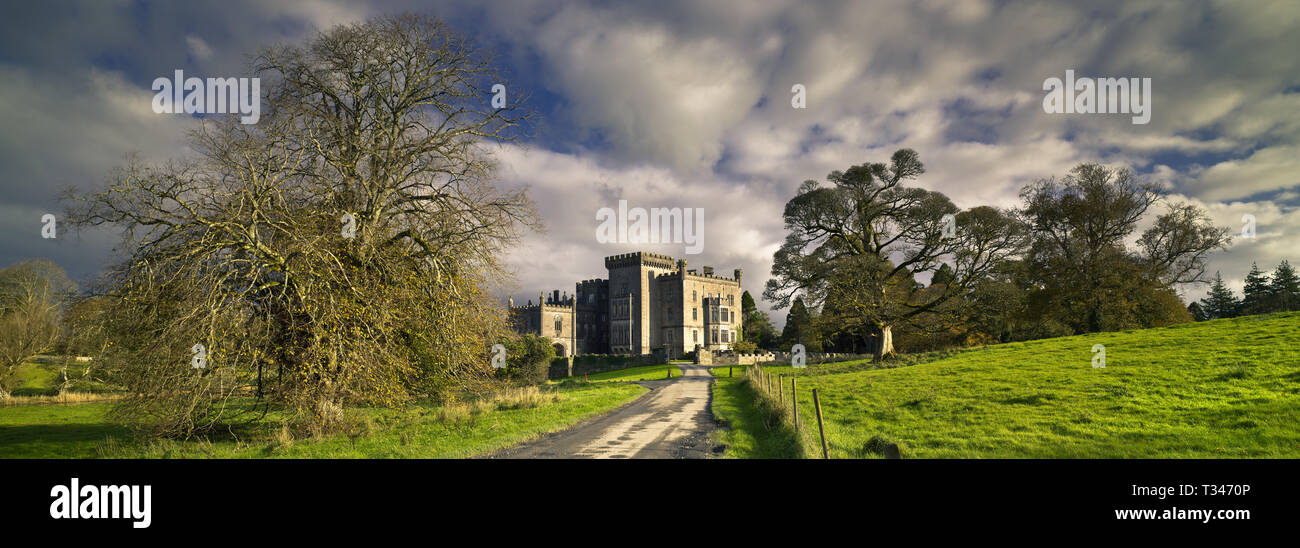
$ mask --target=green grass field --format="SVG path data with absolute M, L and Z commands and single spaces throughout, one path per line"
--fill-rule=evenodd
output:
M 639 366 L 591 374 L 587 375 L 587 380 L 592 382 L 603 381 L 633 381 L 667 379 L 669 370 L 671 370 L 673 379 L 683 375 L 677 364 L 668 365 L 657 364 L 655 365 Z M 583 376 L 575 376 L 577 380 Z
M 905 457 L 926 458 L 1300 458 L 1300 312 L 1183 324 L 1166 328 L 1086 335 L 990 346 L 907 367 L 874 370 L 870 364 L 839 364 L 795 370 L 787 366 L 764 368 L 769 373 L 798 377 L 802 437 L 808 455 L 821 455 L 810 389 L 819 388 L 832 458 L 871 458 L 879 454 L 865 447 L 869 440 L 899 444 Z M 724 414 L 741 400 L 720 389 L 715 396 L 714 412 Z M 1092 347 L 1105 345 L 1106 368 L 1094 368 Z M 735 457 L 762 456 L 761 450 L 749 454 L 744 443 L 734 444 Z
M 60 374 L 63 364 L 58 362 L 43 362 L 29 361 L 16 366 L 15 375 L 16 384 L 12 394 L 19 396 L 52 395 L 57 394 L 61 379 Z M 68 386 L 69 391 L 91 393 L 110 392 L 116 389 L 94 381 L 82 380 L 79 375 L 84 371 L 82 366 L 75 363 L 68 366 L 68 373 L 71 381 Z
M 125 427 L 104 420 L 110 404 L 54 405 L 31 405 L 0 408 L 0 458 L 462 458 L 490 452 L 566 427 L 583 419 L 609 411 L 643 394 L 646 389 L 635 385 L 618 383 L 602 384 L 562 383 L 544 387 L 536 407 L 496 406 L 463 406 L 450 413 L 447 407 L 418 405 L 402 410 L 375 409 L 357 410 L 369 416 L 373 429 L 371 435 L 354 440 L 345 435 L 286 442 L 277 440 L 278 429 L 271 424 L 240 440 L 137 441 Z
M 714 443 L 728 446 L 722 454 L 722 458 L 800 458 L 802 454 L 799 439 L 790 428 L 784 426 L 779 419 L 768 411 L 759 407 L 754 393 L 744 383 L 742 366 L 732 368 L 732 375 L 728 377 L 728 367 L 722 366 L 709 369 L 716 379 L 711 406 L 712 415 L 721 422 L 720 428 L 714 431 Z

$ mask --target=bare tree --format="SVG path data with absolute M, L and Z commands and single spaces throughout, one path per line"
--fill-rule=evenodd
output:
M 80 226 L 114 225 L 123 229 L 132 255 L 113 270 L 103 291 L 113 304 L 103 318 L 113 343 L 104 357 L 133 393 L 118 408 L 119 415 L 158 434 L 182 434 L 255 418 L 270 404 L 285 405 L 317 430 L 330 428 L 346 404 L 399 405 L 420 392 L 473 383 L 489 377 L 484 340 L 504 332 L 503 315 L 487 297 L 486 288 L 501 279 L 499 256 L 524 227 L 538 224 L 524 191 L 502 191 L 493 186 L 493 165 L 485 145 L 513 139 L 523 117 L 516 107 L 492 108 L 490 87 L 500 81 L 487 58 L 436 19 L 404 15 L 335 28 L 321 34 L 304 47 L 285 45 L 264 50 L 255 60 L 269 107 L 258 126 L 240 125 L 233 117 L 207 122 L 191 136 L 198 157 L 152 167 L 133 161 L 115 175 L 107 189 L 90 195 L 72 195 L 71 219 Z
M 0 398 L 7 398 L 12 390 L 17 367 L 22 363 L 40 354 L 51 351 L 59 340 L 62 331 L 60 318 L 61 310 L 76 289 L 61 267 L 46 258 L 24 261 L 0 271 Z

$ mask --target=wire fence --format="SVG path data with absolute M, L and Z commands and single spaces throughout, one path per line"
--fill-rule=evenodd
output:
M 831 442 L 838 433 L 837 429 L 828 421 L 822 403 L 824 394 L 819 386 L 817 375 L 789 375 L 769 372 L 760 365 L 746 367 L 743 374 L 756 399 L 756 404 L 770 415 L 780 427 L 790 428 L 797 439 L 802 453 L 805 457 L 829 459 L 831 455 Z M 891 443 L 883 447 L 883 455 L 887 458 L 902 458 L 897 445 Z

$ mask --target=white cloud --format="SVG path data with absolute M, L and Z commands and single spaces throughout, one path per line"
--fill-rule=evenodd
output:
M 1300 188 L 1300 145 L 1285 145 L 1264 148 L 1243 159 L 1226 161 L 1214 165 L 1203 172 L 1192 185 L 1199 195 L 1209 199 L 1230 199 L 1247 197 L 1260 192 Z
M 185 40 L 191 54 L 195 57 L 201 60 L 211 57 L 213 52 L 211 47 L 199 37 L 195 35 L 186 35 Z
M 275 41 L 293 41 L 316 28 L 357 21 L 378 13 L 432 10 L 505 47 L 508 63 L 536 63 L 537 85 L 558 96 L 547 139 L 528 151 L 508 145 L 499 152 L 506 184 L 529 184 L 550 232 L 529 236 L 508 261 L 520 271 L 519 296 L 604 274 L 602 256 L 634 249 L 597 244 L 594 211 L 624 198 L 636 204 L 706 208 L 706 251 L 696 264 L 745 268 L 747 289 L 757 297 L 784 232 L 779 215 L 799 183 L 862 162 L 886 161 L 895 148 L 915 147 L 929 171 L 916 183 L 946 193 L 959 205 L 1016 205 L 1019 187 L 1037 178 L 1062 175 L 1083 160 L 1134 166 L 1207 208 L 1225 226 L 1252 210 L 1259 220 L 1259 238 L 1216 256 L 1212 265 L 1239 280 L 1254 257 L 1267 269 L 1283 257 L 1298 261 L 1296 201 L 1300 127 L 1299 13 L 1290 2 L 1212 5 L 1135 1 L 1083 8 L 1067 2 L 1009 3 L 933 0 L 913 4 L 769 2 L 564 3 L 530 0 L 478 7 L 394 3 L 377 8 L 336 1 L 251 3 L 237 10 L 186 4 L 160 6 L 146 18 L 150 42 L 124 46 L 127 56 L 148 70 L 170 71 L 192 54 L 208 72 L 235 73 L 245 67 L 242 55 Z M 92 180 L 130 149 L 168 156 L 181 153 L 186 116 L 158 117 L 135 97 L 144 83 L 87 67 L 108 44 L 131 44 L 131 18 L 124 10 L 91 6 L 105 25 L 88 29 L 52 22 L 43 37 L 66 48 L 32 48 L 33 29 L 14 28 L 0 43 L 33 59 L 28 67 L 0 66 L 0 121 L 17 130 L 1 137 L 6 179 L 25 196 L 45 193 L 52 182 Z M 1050 115 L 1041 112 L 1041 82 L 1072 68 L 1082 75 L 1151 77 L 1155 94 L 1151 124 L 1135 127 L 1123 116 Z M 808 87 L 808 109 L 790 109 L 790 86 L 798 82 Z M 1272 202 L 1240 202 L 1263 192 L 1275 192 Z M 59 75 L 38 70 L 45 66 L 69 67 Z M 649 249 L 681 256 L 680 248 Z

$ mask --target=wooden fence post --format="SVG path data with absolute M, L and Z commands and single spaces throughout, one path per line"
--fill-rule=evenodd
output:
M 783 385 L 784 387 L 783 381 L 784 375 L 779 375 L 777 379 L 778 383 L 777 382 L 777 387 L 778 399 L 779 403 L 783 404 Z
M 799 420 L 797 404 L 797 390 L 796 385 L 797 381 L 797 377 L 792 377 L 792 384 L 791 388 L 792 396 L 792 404 L 794 423 L 794 428 L 797 435 L 799 428 Z
M 823 458 L 828 460 L 828 446 L 825 435 L 823 417 L 818 395 L 818 389 L 814 388 L 812 391 L 816 413 L 823 451 Z

